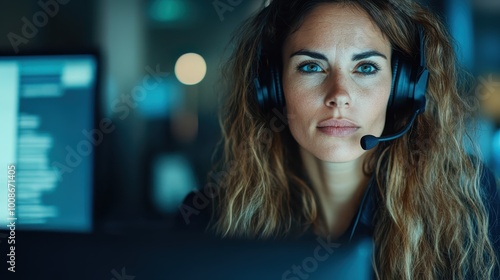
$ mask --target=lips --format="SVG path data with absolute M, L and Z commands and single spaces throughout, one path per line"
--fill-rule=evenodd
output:
M 329 119 L 324 121 L 323 121 L 318 124 L 318 128 L 327 127 L 342 127 L 359 128 L 359 126 L 355 123 L 349 120 L 345 119 Z
M 338 137 L 346 137 L 350 136 L 356 132 L 360 127 L 355 123 L 349 120 L 343 119 L 327 119 L 329 120 L 322 121 L 318 124 L 317 128 L 323 133 L 329 136 Z

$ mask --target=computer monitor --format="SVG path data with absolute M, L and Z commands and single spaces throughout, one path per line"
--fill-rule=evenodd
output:
M 8 229 L 7 225 L 14 220 L 17 230 L 36 230 L 86 232 L 92 231 L 93 218 L 93 208 L 94 164 L 96 140 L 89 136 L 95 127 L 98 82 L 99 56 L 95 52 L 62 54 L 0 55 L 0 145 L 1 149 L 0 160 L 0 187 L 0 229 Z

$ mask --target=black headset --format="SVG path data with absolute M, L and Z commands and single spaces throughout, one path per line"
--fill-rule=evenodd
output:
M 415 116 L 425 111 L 426 98 L 425 97 L 429 75 L 426 64 L 423 35 L 423 28 L 418 26 L 419 56 L 417 59 L 413 60 L 397 51 L 393 51 L 392 60 L 392 81 L 391 92 L 388 103 L 388 116 L 393 114 L 397 115 L 404 113 L 413 112 Z M 265 113 L 270 112 L 275 108 L 281 110 L 285 105 L 285 101 L 282 86 L 282 80 L 281 75 L 282 73 L 280 60 L 274 60 L 263 54 L 262 45 L 261 43 L 258 48 L 256 57 L 258 66 L 257 71 L 254 71 L 254 77 L 255 97 L 260 109 Z

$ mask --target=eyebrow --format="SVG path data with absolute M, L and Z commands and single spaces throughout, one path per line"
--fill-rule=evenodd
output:
M 383 54 L 379 52 L 374 50 L 370 50 L 365 52 L 353 55 L 352 60 L 355 61 L 356 61 L 368 58 L 373 56 L 377 56 L 382 57 L 385 59 L 387 59 L 387 57 Z
M 368 51 L 357 54 L 352 55 L 352 61 L 357 61 L 368 58 L 374 56 L 378 56 L 387 59 L 387 57 L 383 54 L 377 51 L 373 50 Z M 312 58 L 328 61 L 328 60 L 325 55 L 324 55 L 320 53 L 308 50 L 303 49 L 298 51 L 291 54 L 290 58 L 297 55 L 304 55 L 308 56 Z
M 328 61 L 328 60 L 325 55 L 324 55 L 320 53 L 303 49 L 300 50 L 291 54 L 290 57 L 290 58 L 294 56 L 303 55 L 308 56 L 312 58 Z

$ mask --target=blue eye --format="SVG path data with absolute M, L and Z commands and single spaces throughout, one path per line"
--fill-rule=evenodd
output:
M 320 66 L 315 63 L 305 63 L 307 64 L 303 64 L 298 67 L 298 70 L 301 72 L 307 73 L 322 72 L 323 70 Z
M 361 65 L 356 69 L 357 71 L 355 72 L 365 75 L 371 75 L 377 73 L 380 69 L 377 65 L 369 63 L 366 63 Z

